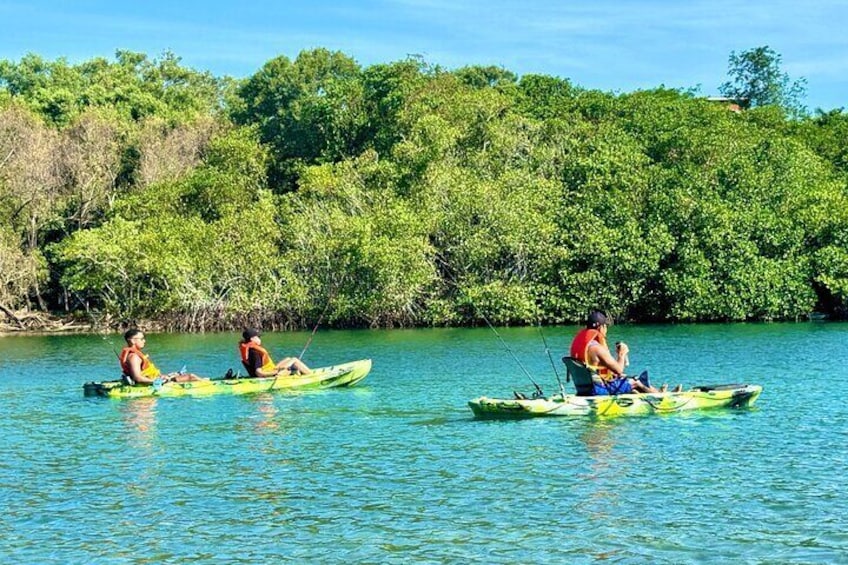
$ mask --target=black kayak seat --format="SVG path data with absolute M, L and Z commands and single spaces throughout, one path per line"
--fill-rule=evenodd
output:
M 566 367 L 567 373 L 567 378 L 573 381 L 576 391 L 577 396 L 594 396 L 594 384 L 604 384 L 597 372 L 590 369 L 585 364 L 578 360 L 568 356 L 564 356 L 562 360 Z

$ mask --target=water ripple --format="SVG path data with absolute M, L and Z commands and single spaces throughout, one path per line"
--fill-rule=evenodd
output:
M 108 373 L 108 366 L 57 375 L 50 364 L 86 352 L 99 338 L 16 338 L 14 352 L 6 355 L 0 385 L 5 407 L 0 423 L 0 506 L 0 529 L 11 534 L 0 539 L 0 561 L 28 563 L 246 563 L 269 562 L 440 563 L 550 563 L 606 561 L 616 563 L 803 563 L 842 562 L 848 553 L 848 497 L 841 477 L 848 461 L 848 408 L 834 395 L 821 395 L 820 390 L 835 390 L 848 375 L 843 368 L 815 377 L 797 363 L 812 339 L 822 351 L 845 351 L 846 326 L 774 325 L 767 326 L 616 328 L 635 348 L 658 374 L 687 374 L 686 382 L 714 382 L 713 369 L 730 379 L 758 381 L 767 388 L 757 409 L 602 421 L 581 420 L 475 421 L 464 404 L 470 397 L 529 389 L 526 376 L 512 369 L 487 331 L 327 332 L 319 350 L 332 361 L 367 350 L 375 360 L 374 371 L 358 388 L 310 394 L 194 399 L 154 399 L 123 402 L 82 398 L 80 386 L 93 373 Z M 536 376 L 550 373 L 535 330 L 504 329 L 503 336 Z M 232 349 L 231 336 L 193 336 L 192 346 L 204 351 Z M 551 329 L 548 341 L 565 341 L 571 328 Z M 689 348 L 705 350 L 705 357 L 692 366 Z M 175 358 L 163 335 L 157 346 Z

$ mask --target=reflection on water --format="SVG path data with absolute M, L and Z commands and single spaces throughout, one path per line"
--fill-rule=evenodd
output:
M 120 405 L 124 420 L 124 425 L 130 439 L 130 444 L 136 447 L 140 447 L 146 449 L 152 448 L 156 432 L 156 407 L 159 400 L 157 397 L 138 398 L 130 402 L 122 402 Z
M 257 409 L 259 416 L 255 424 L 255 428 L 257 432 L 272 432 L 279 429 L 279 424 L 276 419 L 276 417 L 280 411 L 274 403 L 274 395 L 271 393 L 263 393 L 255 397 L 254 402 Z
M 613 434 L 614 423 L 606 421 L 597 421 L 589 420 L 578 435 L 579 440 L 586 446 L 588 452 L 595 461 L 606 461 L 609 453 L 615 445 L 615 438 Z
M 592 520 L 597 520 L 602 523 L 610 519 L 610 508 L 621 495 L 617 490 L 620 484 L 618 480 L 611 480 L 611 476 L 626 465 L 627 461 L 621 461 L 620 451 L 615 449 L 617 440 L 614 422 L 598 421 L 589 420 L 578 434 L 578 438 L 585 448 L 589 457 L 587 467 L 579 476 L 579 480 L 587 482 L 589 486 L 585 510 Z

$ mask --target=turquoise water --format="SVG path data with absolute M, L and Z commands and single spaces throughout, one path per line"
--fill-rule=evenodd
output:
M 689 385 L 728 382 L 756 382 L 766 387 L 755 408 L 613 420 L 547 419 L 505 422 L 473 420 L 465 402 L 478 395 L 509 396 L 513 390 L 532 392 L 532 383 L 489 329 L 455 329 L 318 332 L 304 360 L 316 367 L 370 356 L 374 370 L 358 387 L 314 393 L 121 401 L 82 397 L 83 382 L 116 375 L 111 345 L 99 336 L 0 337 L 0 532 L 0 563 L 555 563 L 600 561 L 618 563 L 832 563 L 848 561 L 848 409 L 841 391 L 847 378 L 848 325 L 832 323 L 756 325 L 614 326 L 610 337 L 630 343 L 632 369 L 649 368 L 654 379 Z M 216 375 L 237 364 L 236 334 L 192 335 L 149 334 L 148 349 L 161 369 Z M 536 328 L 498 329 L 511 351 L 549 394 L 557 390 L 556 379 Z M 278 356 L 298 353 L 309 336 L 305 333 L 265 334 L 263 343 Z M 545 338 L 558 358 L 576 327 L 545 328 Z

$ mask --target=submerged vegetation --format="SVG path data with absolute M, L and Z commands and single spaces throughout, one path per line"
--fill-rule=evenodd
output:
M 484 67 L 443 70 L 416 58 L 363 68 L 345 54 L 315 48 L 292 60 L 278 56 L 243 81 L 219 78 L 184 67 L 172 53 L 155 60 L 131 51 L 78 64 L 30 55 L 17 62 L 0 61 L 0 317 L 11 327 L 32 327 L 50 313 L 100 327 L 117 327 L 147 319 L 170 329 L 224 329 L 248 323 L 277 328 L 305 327 L 320 318 L 335 326 L 456 325 L 487 320 L 497 324 L 563 323 L 581 320 L 588 308 L 599 307 L 625 319 L 648 321 L 796 320 L 814 311 L 843 316 L 848 308 L 848 115 L 841 109 L 804 115 L 795 98 L 783 105 L 762 98 L 740 113 L 689 92 L 663 89 L 614 94 L 584 89 L 564 79 Z

